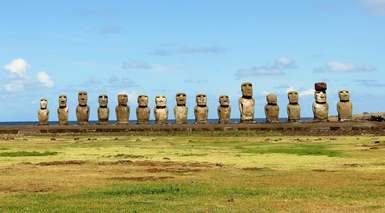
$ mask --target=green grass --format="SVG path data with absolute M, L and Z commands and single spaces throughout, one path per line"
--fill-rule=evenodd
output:
M 84 135 L 75 140 L 73 136 L 56 137 L 55 143 L 48 137 L 32 137 L 16 138 L 12 141 L 0 140 L 0 212 L 385 212 L 385 166 L 384 145 L 375 141 L 385 141 L 384 136 L 365 136 L 324 138 L 304 136 L 288 137 L 277 135 L 258 134 L 250 132 L 241 132 L 236 136 L 228 133 L 214 136 L 208 134 L 184 136 L 106 136 Z
M 31 151 L 18 151 L 14 152 L 0 152 L 0 157 L 27 157 L 40 156 L 44 156 L 57 155 L 58 153 L 59 152 L 43 151 L 45 152 Z
M 344 156 L 343 152 L 334 150 L 330 150 L 327 145 L 313 145 L 298 144 L 294 145 L 279 145 L 264 147 L 265 146 L 255 147 L 239 147 L 243 153 L 249 153 L 263 154 L 276 153 L 283 154 L 304 155 L 311 155 L 320 156 L 322 155 L 330 157 L 339 157 Z

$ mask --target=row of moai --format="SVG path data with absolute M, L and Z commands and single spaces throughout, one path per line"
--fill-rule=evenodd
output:
M 239 99 L 240 123 L 255 123 L 255 100 L 253 97 L 253 92 L 252 83 L 246 82 L 241 85 L 242 95 Z M 329 107 L 326 96 L 327 85 L 323 82 L 315 83 L 314 103 L 312 107 L 315 121 L 328 121 L 329 113 Z M 352 104 L 350 101 L 350 93 L 346 90 L 341 90 L 338 95 L 340 100 L 337 104 L 338 118 L 339 121 L 348 121 L 352 119 Z M 90 108 L 88 105 L 88 97 L 87 92 L 83 91 L 78 93 L 78 104 L 76 108 L 76 115 L 78 124 L 82 125 L 89 124 Z M 188 119 L 187 97 L 185 93 L 178 93 L 176 96 L 176 105 L 174 108 L 175 124 L 186 124 Z M 301 118 L 301 108 L 299 102 L 299 95 L 297 91 L 289 91 L 288 96 L 289 101 L 287 108 L 288 122 L 299 122 Z M 196 105 L 194 109 L 195 121 L 196 124 L 204 124 L 208 123 L 208 115 L 207 96 L 199 93 L 196 97 Z M 128 105 L 128 98 L 127 94 L 118 94 L 118 104 L 115 109 L 116 115 L 116 124 L 128 124 L 129 121 L 130 109 Z M 137 124 L 148 124 L 151 110 L 148 105 L 150 99 L 145 95 L 139 95 L 137 101 L 138 105 L 136 109 Z M 265 106 L 266 123 L 272 123 L 279 122 L 279 107 L 277 103 L 277 96 L 269 93 L 266 97 L 267 104 Z M 168 113 L 167 100 L 165 96 L 156 96 L 154 112 L 156 124 L 168 124 Z M 231 114 L 230 99 L 226 94 L 219 97 L 219 105 L 217 109 L 218 115 L 218 123 L 223 124 L 230 123 Z M 108 95 L 100 95 L 98 99 L 99 104 L 98 113 L 98 124 L 108 124 L 110 111 L 108 105 Z M 59 126 L 68 124 L 68 117 L 69 112 L 67 104 L 67 97 L 64 95 L 59 95 L 59 106 L 57 110 Z M 47 125 L 49 118 L 48 101 L 45 99 L 41 99 L 38 114 L 39 125 Z

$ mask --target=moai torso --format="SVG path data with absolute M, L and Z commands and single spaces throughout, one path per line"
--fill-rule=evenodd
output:
M 48 125 L 49 115 L 48 105 L 48 101 L 45 99 L 41 99 L 40 102 L 40 109 L 38 111 L 38 117 L 39 125 Z
M 327 102 L 326 92 L 327 86 L 326 88 L 326 83 L 321 82 L 315 84 L 315 91 L 316 89 L 314 96 L 315 100 L 312 105 L 314 118 L 315 121 L 328 121 L 328 118 L 329 106 Z
M 338 119 L 340 121 L 348 121 L 352 120 L 352 104 L 350 101 L 350 96 L 349 91 L 345 90 L 343 90 L 339 92 L 339 97 L 340 101 L 337 103 Z
M 289 103 L 287 106 L 288 121 L 291 122 L 296 122 L 300 121 L 300 113 L 301 109 L 298 101 L 298 92 L 294 91 L 289 91 L 288 94 Z
M 108 96 L 106 95 L 100 95 L 98 99 L 99 104 L 98 113 L 98 118 L 99 124 L 107 124 L 109 120 L 109 115 L 108 100 Z
M 187 124 L 188 112 L 188 108 L 186 105 L 186 99 L 187 97 L 185 93 L 179 93 L 177 94 L 176 95 L 176 100 L 177 104 L 174 108 L 174 112 L 175 120 L 176 124 Z
M 220 105 L 219 105 L 217 110 L 218 112 L 218 123 L 222 124 L 226 124 L 230 123 L 231 113 L 230 101 L 229 96 L 224 95 L 219 97 L 219 101 Z
M 139 95 L 141 96 L 138 96 L 138 106 L 136 110 L 137 119 L 137 123 L 140 124 L 148 124 L 150 115 L 150 109 L 148 106 L 148 96 L 143 95 Z
M 240 122 L 243 123 L 254 123 L 255 102 L 255 101 L 253 97 L 252 98 L 253 93 L 252 88 L 252 84 L 247 82 L 248 83 L 243 83 L 241 86 L 242 92 L 242 96 L 239 100 L 240 118 Z
M 156 122 L 158 124 L 167 124 L 168 122 L 168 115 L 167 100 L 165 96 L 156 96 L 155 100 L 156 106 L 154 109 L 154 113 Z
M 128 98 L 127 94 L 119 94 L 118 97 L 118 104 L 115 109 L 116 115 L 117 124 L 128 124 L 129 120 L 130 109 L 128 105 Z
M 196 104 L 197 104 L 194 109 L 195 119 L 195 123 L 198 124 L 204 124 L 208 123 L 208 113 L 207 100 L 207 96 L 204 94 L 198 94 L 196 97 Z
M 59 125 L 67 125 L 68 123 L 68 118 L 69 110 L 67 104 L 67 96 L 63 95 L 60 95 L 59 98 L 59 106 L 57 110 L 58 116 L 58 121 Z
M 277 104 L 277 96 L 274 94 L 270 94 L 266 96 L 267 103 L 265 106 L 265 110 L 266 122 L 268 123 L 279 122 L 279 107 Z
M 88 92 L 82 91 L 78 93 L 78 105 L 76 108 L 76 113 L 78 124 L 83 125 L 89 124 L 88 123 L 89 119 L 90 109 L 87 103 L 88 102 L 88 98 L 87 93 Z

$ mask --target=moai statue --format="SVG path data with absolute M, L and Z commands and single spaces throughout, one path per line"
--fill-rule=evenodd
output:
M 68 124 L 69 110 L 67 104 L 67 96 L 65 95 L 60 95 L 58 99 L 59 105 L 58 110 L 57 108 L 58 118 L 58 124 L 61 125 L 66 125 Z
M 208 113 L 207 100 L 207 96 L 204 94 L 198 94 L 196 97 L 196 104 L 197 104 L 194 109 L 195 121 L 196 124 L 204 124 L 208 123 Z
M 108 100 L 108 96 L 106 95 L 100 95 L 98 98 L 99 105 L 98 112 L 98 120 L 99 124 L 107 124 L 109 120 L 109 115 Z
M 129 119 L 130 109 L 128 105 L 128 95 L 126 94 L 119 94 L 118 97 L 118 104 L 115 109 L 116 115 L 117 124 L 127 124 L 129 123 Z
M 253 99 L 253 94 L 252 83 L 248 82 L 241 84 L 242 95 L 243 96 L 239 98 L 240 120 L 240 122 L 243 123 L 254 123 L 255 101 L 254 97 Z
M 150 115 L 150 109 L 148 106 L 148 96 L 144 95 L 139 95 L 137 101 L 138 102 L 138 106 L 136 110 L 137 119 L 137 123 L 140 124 L 148 124 Z
M 80 91 L 78 94 L 78 106 L 76 107 L 76 111 L 77 121 L 79 125 L 87 125 L 89 120 L 90 110 L 90 109 L 88 105 L 88 96 L 86 91 Z
M 175 119 L 176 124 L 187 124 L 188 111 L 188 107 L 186 106 L 187 102 L 187 97 L 185 93 L 177 93 L 176 96 L 176 101 L 177 105 L 174 107 L 174 111 Z
M 314 96 L 315 100 L 312 107 L 313 108 L 314 120 L 317 121 L 328 121 L 328 116 L 329 106 L 327 102 L 326 92 L 327 88 L 327 87 L 326 83 L 322 82 L 318 82 L 320 83 L 315 83 L 315 91 Z
M 231 109 L 229 96 L 225 95 L 223 95 L 219 97 L 219 105 L 217 110 L 218 112 L 218 123 L 222 124 L 226 124 L 230 123 Z
M 155 105 L 154 112 L 156 123 L 157 124 L 167 124 L 168 120 L 168 113 L 167 102 L 167 98 L 164 96 L 156 96 L 155 99 L 156 107 Z
M 38 117 L 39 125 L 48 125 L 49 116 L 48 103 L 47 99 L 44 99 L 44 98 L 40 100 L 40 109 L 38 111 Z
M 277 96 L 274 94 L 268 94 L 266 97 L 267 104 L 265 106 L 265 110 L 266 122 L 269 123 L 274 123 L 279 122 L 279 107 L 277 103 Z
M 349 91 L 345 90 L 341 90 L 340 92 L 339 90 L 339 97 L 340 101 L 337 103 L 338 119 L 340 121 L 348 121 L 352 120 L 352 104 L 350 101 L 350 96 Z
M 297 91 L 290 91 L 289 90 L 288 95 L 289 102 L 287 106 L 288 122 L 296 122 L 300 121 L 300 111 L 301 111 L 299 103 L 299 95 Z

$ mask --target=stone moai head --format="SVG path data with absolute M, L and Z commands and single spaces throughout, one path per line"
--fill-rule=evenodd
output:
M 140 107 L 147 107 L 148 105 L 148 96 L 144 95 L 139 95 L 137 100 L 139 108 Z
M 270 105 L 277 105 L 277 96 L 274 94 L 268 94 L 266 97 L 267 104 Z
M 42 98 L 40 101 L 40 109 L 47 109 L 48 105 L 48 103 L 47 99 Z
M 67 96 L 65 95 L 60 95 L 58 99 L 59 105 L 60 108 L 64 108 L 67 107 Z
M 227 107 L 230 105 L 230 100 L 229 96 L 225 95 L 223 95 L 219 97 L 219 100 L 220 106 Z
M 339 94 L 339 98 L 341 102 L 346 102 L 350 101 L 350 95 L 349 91 L 345 90 L 341 90 L 340 92 L 339 90 L 338 96 Z
M 85 91 L 80 91 L 78 94 L 78 102 L 80 106 L 87 106 L 88 98 L 87 92 Z
M 314 96 L 316 103 L 318 103 L 322 104 L 327 102 L 326 92 L 327 88 L 327 84 L 324 82 L 319 82 L 315 83 L 315 91 Z
M 177 93 L 176 96 L 176 101 L 178 106 L 185 106 L 186 104 L 187 97 L 185 93 Z
M 299 95 L 297 91 L 289 91 L 288 94 L 288 99 L 290 104 L 298 104 L 299 100 Z
M 102 107 L 107 107 L 108 105 L 108 96 L 103 94 L 104 95 L 100 95 L 98 98 L 99 106 Z
M 199 106 L 205 107 L 207 104 L 207 96 L 204 94 L 200 94 L 196 95 L 196 104 Z
M 127 106 L 128 102 L 128 95 L 126 94 L 119 94 L 118 97 L 118 105 L 121 106 Z
M 167 98 L 164 96 L 156 96 L 155 99 L 156 107 L 166 107 L 167 105 Z
M 326 93 L 325 93 L 322 91 L 315 91 L 314 98 L 315 96 L 315 101 L 318 103 L 325 103 L 327 102 Z
M 242 83 L 241 88 L 242 92 L 242 96 L 245 97 L 252 97 L 253 95 L 252 83 L 248 82 L 244 82 L 246 83 Z

